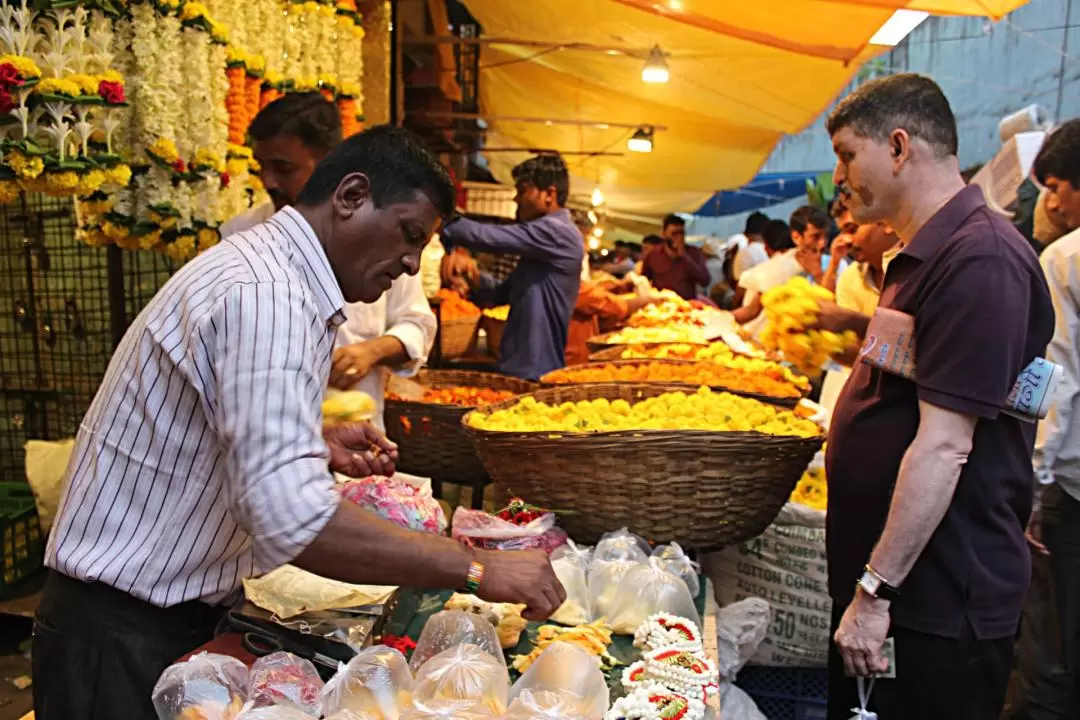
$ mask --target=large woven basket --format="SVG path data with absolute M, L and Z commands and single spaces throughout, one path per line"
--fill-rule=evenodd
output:
M 388 397 L 385 401 L 384 420 L 387 436 L 399 446 L 400 469 L 407 473 L 468 483 L 486 478 L 486 472 L 462 426 L 461 417 L 474 408 L 394 399 Z M 538 384 L 502 374 L 452 370 L 422 370 L 414 380 L 422 385 L 435 388 L 458 386 L 481 387 L 526 394 L 538 388 Z
M 560 522 L 576 541 L 594 543 L 603 533 L 625 526 L 654 542 L 676 542 L 692 548 L 717 549 L 760 535 L 776 516 L 825 438 L 776 437 L 752 432 L 665 431 L 649 430 L 600 433 L 503 432 L 485 431 L 468 426 L 468 415 L 462 420 L 489 475 L 503 493 L 512 492 L 535 504 L 574 512 L 560 516 Z M 554 404 L 602 398 L 635 401 L 666 392 L 664 387 L 628 384 L 591 384 L 545 389 L 529 394 L 539 402 Z M 519 398 L 472 411 L 487 414 L 515 405 Z
M 440 327 L 440 348 L 443 358 L 452 358 L 459 357 L 465 354 L 473 344 L 477 332 L 480 316 L 442 320 Z
M 779 397 L 726 386 L 712 386 L 714 390 L 722 391 L 787 408 L 794 408 L 802 398 L 803 394 L 791 397 Z M 690 365 L 705 361 L 695 361 L 676 359 L 632 359 L 630 360 L 614 360 L 603 362 L 592 362 L 568 368 L 568 370 L 606 366 L 610 365 L 620 367 L 656 363 L 667 365 Z M 637 384 L 662 385 L 668 390 L 681 390 L 687 392 L 694 392 L 699 386 L 694 384 L 671 381 L 641 381 L 637 382 L 621 381 L 612 381 L 608 384 Z M 555 371 L 540 378 L 542 384 L 549 387 L 583 383 L 553 383 L 550 377 L 561 371 Z
M 496 358 L 500 358 L 500 348 L 507 321 L 485 316 L 481 322 L 481 326 L 485 330 L 486 334 L 487 349 L 489 354 Z

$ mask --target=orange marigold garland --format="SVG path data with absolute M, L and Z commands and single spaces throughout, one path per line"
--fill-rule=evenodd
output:
M 234 145 L 244 145 L 248 122 L 245 80 L 246 71 L 242 63 L 229 63 L 226 72 L 229 82 L 229 90 L 226 99 L 226 106 L 229 116 L 229 126 L 228 141 Z
M 244 128 L 245 136 L 248 127 L 260 109 L 262 78 L 258 75 L 253 73 L 248 69 L 245 75 L 246 121 Z

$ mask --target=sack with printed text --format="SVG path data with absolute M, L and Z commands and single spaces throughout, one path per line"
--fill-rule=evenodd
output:
M 703 557 L 702 562 L 706 574 L 714 584 L 716 600 L 722 607 L 752 596 L 766 599 L 772 608 L 772 618 L 765 638 L 752 660 L 752 664 L 771 667 L 792 667 L 817 668 L 826 667 L 830 637 L 831 601 L 829 596 L 825 536 L 825 512 L 789 502 L 761 536 Z

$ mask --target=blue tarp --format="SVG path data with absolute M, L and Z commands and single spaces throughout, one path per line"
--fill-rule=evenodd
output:
M 823 171 L 760 173 L 747 184 L 738 189 L 721 191 L 716 193 L 693 214 L 700 216 L 719 217 L 749 212 L 771 206 L 802 195 L 806 193 L 806 181 L 818 177 Z

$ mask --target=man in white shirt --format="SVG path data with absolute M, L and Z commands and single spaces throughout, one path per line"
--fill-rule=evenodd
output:
M 736 303 L 742 305 L 733 311 L 734 319 L 750 334 L 757 335 L 766 323 L 760 296 L 770 289 L 786 282 L 800 273 L 802 269 L 795 256 L 797 252 L 789 226 L 781 220 L 771 220 L 766 223 L 763 234 L 768 260 L 749 269 L 741 276 L 736 293 Z
M 414 375 L 426 361 L 437 330 L 437 321 L 424 294 L 421 276 L 405 274 L 396 279 L 387 292 L 371 303 L 351 303 L 345 308 L 346 320 L 338 331 L 329 383 L 333 388 L 362 390 L 374 399 L 376 407 L 373 423 L 384 431 L 383 407 L 387 373 L 392 371 L 405 376 Z M 292 206 L 320 160 L 341 141 L 341 125 L 338 110 L 319 93 L 289 93 L 264 107 L 254 119 L 249 129 L 255 158 L 261 168 L 260 177 L 271 200 L 225 223 L 222 229 L 223 236 L 250 229 L 285 207 Z
M 770 219 L 760 211 L 749 214 L 745 224 L 744 233 L 745 242 L 739 243 L 733 266 L 733 276 L 737 282 L 744 272 L 766 261 L 769 257 L 764 240 L 764 231 Z
M 1056 649 L 1049 658 L 1032 659 L 1024 652 L 1019 653 L 1021 676 L 1034 675 L 1034 682 L 1024 683 L 1024 693 L 1012 718 L 1042 718 L 1039 708 L 1060 705 L 1060 717 L 1080 716 L 1080 588 L 1080 472 L 1080 272 L 1080 118 L 1063 123 L 1045 141 L 1035 161 L 1032 172 L 1046 190 L 1046 211 L 1061 219 L 1072 232 L 1047 246 L 1039 258 L 1049 287 L 1056 318 L 1054 335 L 1046 352 L 1047 359 L 1060 365 L 1063 371 L 1058 391 L 1045 419 L 1039 423 L 1033 461 L 1037 484 L 1036 503 L 1028 533 L 1029 542 L 1040 557 L 1048 557 L 1054 599 L 1043 606 L 1057 609 L 1050 626 L 1059 636 L 1044 638 L 1044 644 Z M 1053 668 L 1065 668 L 1066 674 L 1051 671 L 1052 678 L 1045 678 L 1046 672 L 1028 673 L 1041 660 Z M 1033 618 L 1039 628 L 1043 629 L 1043 618 Z
M 382 125 L 344 140 L 321 161 L 294 203 L 250 230 L 230 236 L 177 271 L 136 318 L 112 357 L 105 378 L 79 430 L 67 472 L 67 486 L 45 554 L 50 573 L 34 627 L 34 692 L 36 720 L 154 718 L 150 692 L 166 666 L 210 640 L 226 605 L 240 593 L 244 581 L 288 563 L 343 582 L 470 590 L 491 601 L 525 603 L 532 618 L 548 617 L 566 598 L 544 552 L 488 552 L 471 549 L 449 538 L 408 531 L 338 496 L 331 469 L 351 474 L 392 471 L 396 448 L 366 423 L 323 432 L 321 404 L 331 367 L 331 354 L 346 303 L 375 302 L 399 276 L 418 273 L 421 252 L 440 223 L 454 211 L 454 188 L 447 171 L 413 133 Z

